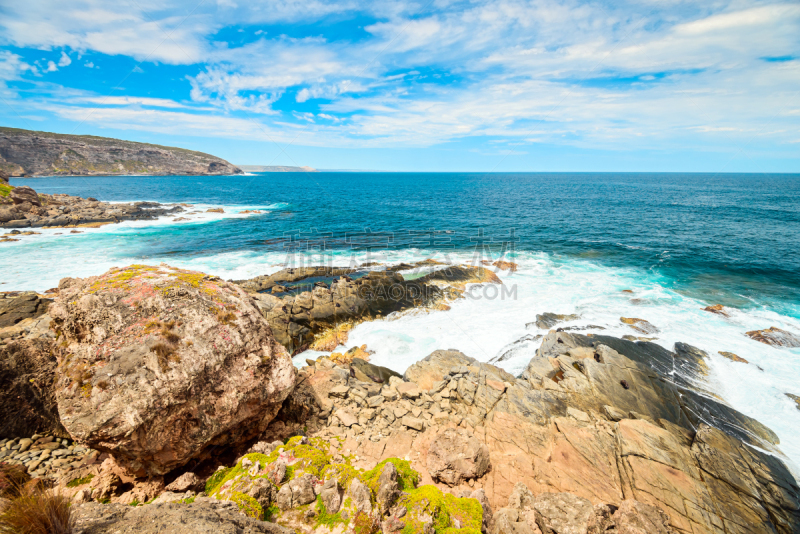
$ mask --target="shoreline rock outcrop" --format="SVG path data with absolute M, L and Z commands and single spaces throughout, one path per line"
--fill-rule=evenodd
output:
M 205 153 L 178 148 L 94 136 L 72 135 L 0 127 L 0 169 L 12 176 L 91 175 L 219 175 L 242 174 L 242 170 L 222 159 Z
M 40 353 L 51 350 L 59 367 L 37 366 L 44 374 L 51 373 L 60 422 L 78 443 L 42 436 L 0 442 L 0 454 L 39 476 L 47 476 L 72 497 L 81 532 L 180 532 L 182 528 L 213 531 L 321 534 L 410 532 L 466 534 L 547 533 L 694 534 L 698 532 L 788 534 L 800 531 L 800 486 L 779 457 L 778 437 L 762 424 L 730 407 L 706 389 L 707 353 L 679 342 L 670 350 L 649 342 L 634 342 L 609 336 L 551 330 L 519 377 L 454 350 L 438 350 L 408 368 L 402 378 L 355 357 L 321 357 L 296 372 L 264 317 L 262 294 L 208 275 L 162 266 L 129 266 L 87 280 L 65 279 L 45 314 L 21 319 L 29 330 L 0 349 L 31 341 L 43 343 Z M 482 276 L 466 269 L 452 279 L 428 280 L 433 287 L 458 295 L 458 284 Z M 328 286 L 300 292 L 291 284 L 310 281 L 306 273 L 294 280 L 273 280 L 281 293 L 295 299 Z M 400 283 L 392 270 L 375 278 Z
M 444 301 L 460 298 L 467 283 L 503 283 L 492 271 L 483 267 L 450 266 L 407 281 L 400 272 L 427 266 L 427 261 L 412 265 L 402 264 L 379 270 L 366 270 L 375 265 L 363 266 L 363 270 L 323 267 L 284 269 L 274 274 L 234 282 L 253 293 L 271 326 L 276 339 L 293 354 L 297 354 L 320 342 L 331 332 L 336 333 L 334 344 L 325 343 L 326 350 L 332 350 L 340 341 L 348 339 L 341 330 L 342 324 L 350 327 L 360 322 L 415 308 L 449 309 Z
M 269 327 L 248 294 L 235 285 L 205 274 L 163 266 L 133 266 L 86 279 L 62 279 L 58 295 L 50 310 L 57 339 L 58 367 L 56 389 L 61 423 L 74 438 L 95 449 L 111 453 L 118 465 L 136 476 L 163 474 L 207 453 L 213 448 L 246 441 L 264 430 L 294 386 L 295 370 L 287 353 L 273 338 Z
M 303 419 L 310 437 L 328 439 L 344 436 L 344 453 L 359 458 L 353 465 L 367 469 L 390 456 L 402 454 L 425 482 L 455 494 L 481 487 L 494 511 L 506 505 L 518 481 L 526 485 L 534 495 L 568 493 L 606 510 L 604 517 L 612 517 L 618 508 L 629 514 L 625 501 L 634 500 L 661 511 L 645 513 L 649 518 L 638 532 L 663 531 L 665 516 L 672 532 L 756 532 L 788 534 L 800 530 L 800 488 L 785 464 L 762 449 L 774 449 L 778 439 L 763 425 L 699 391 L 684 375 L 704 372 L 704 353 L 682 343 L 672 352 L 650 343 L 634 343 L 607 336 L 588 336 L 550 331 L 528 369 L 519 378 L 455 351 L 438 351 L 407 369 L 404 382 L 391 378 L 388 384 L 363 383 L 325 358 L 300 372 L 299 384 L 293 395 L 303 395 L 307 404 L 322 399 Z M 436 480 L 427 463 L 436 436 L 446 428 L 463 428 L 487 447 L 492 467 L 481 477 L 452 488 Z M 298 423 L 283 421 L 267 430 L 272 438 L 298 430 Z M 527 522 L 518 509 L 513 522 Z
M 184 207 L 177 205 L 164 205 L 152 202 L 138 202 L 130 204 L 115 204 L 107 202 L 101 202 L 93 198 L 84 198 L 62 194 L 39 194 L 29 186 L 7 187 L 11 188 L 8 197 L 0 197 L 0 228 L 19 229 L 29 228 L 94 227 L 129 220 L 153 220 L 159 217 L 184 212 Z

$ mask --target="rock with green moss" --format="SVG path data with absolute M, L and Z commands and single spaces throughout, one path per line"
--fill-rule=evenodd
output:
M 461 498 L 442 492 L 434 486 L 419 486 L 420 476 L 405 459 L 391 458 L 382 461 L 369 471 L 352 467 L 349 458 L 336 452 L 341 445 L 338 441 L 296 436 L 267 454 L 249 453 L 241 458 L 231 467 L 218 470 L 209 480 L 205 492 L 214 499 L 235 502 L 243 513 L 251 517 L 261 517 L 301 532 L 352 532 L 358 534 L 376 534 L 382 527 L 386 533 L 395 530 L 407 533 L 480 534 L 484 519 L 484 507 L 478 498 Z M 287 476 L 275 485 L 270 477 L 277 465 L 285 465 Z
M 196 458 L 207 456 L 213 447 L 239 444 L 263 432 L 295 385 L 296 372 L 285 349 L 275 341 L 268 324 L 247 293 L 238 286 L 199 272 L 179 269 L 164 265 L 134 265 L 87 279 L 62 279 L 59 294 L 49 311 L 59 347 L 56 392 L 62 423 L 72 436 L 95 449 L 111 453 L 117 464 L 135 476 L 162 475 Z
M 483 521 L 483 508 L 477 500 L 472 498 L 459 498 L 451 494 L 444 493 L 435 486 L 431 485 L 425 485 L 403 493 L 398 499 L 393 513 L 386 517 L 382 526 L 384 532 L 401 531 L 405 534 L 417 533 L 480 534 Z
M 397 470 L 393 463 L 386 463 L 383 468 L 380 476 L 378 480 L 378 486 L 376 498 L 379 506 L 384 513 L 389 510 L 400 493 L 400 487 L 398 483 L 398 477 Z
M 336 513 L 339 511 L 342 501 L 338 481 L 334 479 L 328 479 L 323 484 L 319 497 L 322 501 L 327 511 L 331 513 Z

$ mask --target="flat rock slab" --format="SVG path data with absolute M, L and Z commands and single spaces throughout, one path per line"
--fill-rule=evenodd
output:
M 112 532 L 131 534 L 290 534 L 292 531 L 273 523 L 258 520 L 241 515 L 236 504 L 228 501 L 219 501 L 210 498 L 198 497 L 195 502 L 187 504 L 173 503 L 153 504 L 135 507 L 121 504 L 110 504 L 90 503 L 74 506 L 73 511 L 76 518 L 75 534 L 105 534 Z

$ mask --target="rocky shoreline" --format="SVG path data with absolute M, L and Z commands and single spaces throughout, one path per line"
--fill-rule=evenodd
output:
M 130 220 L 153 220 L 160 217 L 184 212 L 187 206 L 175 205 L 165 205 L 149 202 L 138 202 L 130 204 L 116 204 L 98 201 L 94 198 L 84 198 L 63 194 L 40 194 L 28 186 L 13 187 L 0 178 L 0 228 L 14 229 L 39 228 L 68 228 L 95 227 Z M 5 235 L 5 241 L 14 241 L 13 234 Z
M 331 269 L 290 270 L 237 283 L 167 266 L 132 266 L 87 279 L 64 279 L 51 294 L 8 294 L 0 303 L 0 365 L 3 395 L 0 465 L 17 465 L 71 497 L 76 532 L 171 532 L 370 533 L 374 532 L 584 534 L 800 532 L 800 487 L 779 456 L 779 440 L 769 428 L 735 410 L 704 388 L 708 354 L 682 342 L 668 350 L 656 344 L 556 328 L 567 318 L 539 311 L 533 315 L 549 330 L 524 372 L 517 376 L 454 350 L 436 351 L 407 369 L 403 376 L 370 364 L 368 347 L 357 347 L 294 367 L 289 354 L 311 346 L 347 347 L 346 325 L 404 312 L 444 313 L 468 283 L 499 283 L 491 269 L 480 267 L 443 267 L 409 281 L 397 272 L 432 266 L 419 264 L 346 273 Z M 632 317 L 628 324 L 652 335 L 652 325 Z M 393 287 L 402 288 L 410 298 L 384 298 Z

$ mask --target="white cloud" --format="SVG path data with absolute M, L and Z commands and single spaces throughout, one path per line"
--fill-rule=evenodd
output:
M 357 93 L 364 90 L 365 86 L 359 83 L 348 80 L 342 80 L 341 82 L 329 84 L 319 84 L 309 88 L 304 88 L 297 93 L 296 97 L 296 101 L 300 103 L 305 102 L 310 99 L 319 98 L 333 99 L 339 95 L 346 93 Z
M 22 79 L 22 75 L 26 72 L 34 71 L 34 67 L 24 62 L 20 56 L 8 51 L 0 50 L 0 93 L 10 97 L 10 93 L 7 88 L 6 83 Z
M 72 98 L 71 101 L 76 102 L 107 105 L 112 106 L 134 106 L 138 105 L 151 107 L 174 108 L 186 108 L 187 106 L 172 100 L 157 98 L 120 96 L 107 96 L 103 97 L 93 96 Z
M 87 51 L 128 56 L 140 61 L 200 65 L 199 74 L 188 76 L 191 102 L 139 97 L 87 98 L 57 107 L 62 117 L 88 106 L 95 110 L 89 120 L 104 124 L 115 119 L 138 129 L 192 129 L 201 115 L 231 136 L 257 135 L 251 127 L 228 132 L 235 115 L 258 114 L 276 131 L 302 128 L 304 143 L 329 146 L 425 146 L 470 136 L 501 136 L 513 143 L 552 142 L 621 149 L 633 143 L 655 147 L 707 139 L 738 142 L 758 132 L 776 144 L 797 138 L 798 116 L 788 111 L 798 109 L 799 61 L 768 63 L 759 58 L 800 55 L 800 4 L 785 2 L 765 5 L 756 0 L 702 3 L 674 1 L 634 0 L 607 3 L 572 0 L 505 0 L 457 2 L 438 1 L 423 12 L 424 2 L 283 0 L 267 4 L 224 1 L 199 5 L 145 0 L 133 6 L 86 0 L 56 10 L 53 0 L 12 5 L 0 24 L 3 41 L 22 47 L 68 47 L 77 54 Z M 236 33 L 257 41 L 243 44 L 222 42 L 220 28 L 300 22 L 306 27 L 322 21 L 316 37 L 294 38 L 261 30 Z M 326 24 L 357 14 L 380 20 L 365 26 L 357 39 L 325 39 Z M 215 135 L 213 128 L 197 128 L 198 135 Z M 157 120 L 172 120 L 174 124 L 157 124 Z M 148 76 L 159 69 L 146 68 Z
M 4 4 L 4 15 L 0 22 L 2 29 L 2 41 L 21 47 L 41 48 L 66 47 L 76 50 L 91 50 L 111 55 L 127 55 L 139 60 L 159 61 L 172 64 L 191 63 L 200 60 L 205 46 L 204 37 L 215 25 L 211 17 L 202 15 L 191 17 L 193 7 L 182 6 L 178 3 L 163 6 L 150 2 L 142 2 L 144 9 L 137 3 L 111 3 L 98 0 L 77 0 L 68 4 L 53 0 L 42 0 L 34 2 L 15 2 Z M 159 17 L 153 14 L 166 12 L 171 14 Z
M 46 72 L 53 72 L 58 70 L 57 66 L 56 65 L 53 61 L 48 61 L 47 65 Z
M 64 52 L 62 50 L 60 61 L 59 59 L 58 66 L 60 67 L 64 67 L 69 66 L 72 62 L 71 58 Z
M 93 62 L 87 61 L 88 62 L 84 63 L 84 66 L 88 68 L 95 68 L 95 66 Z

